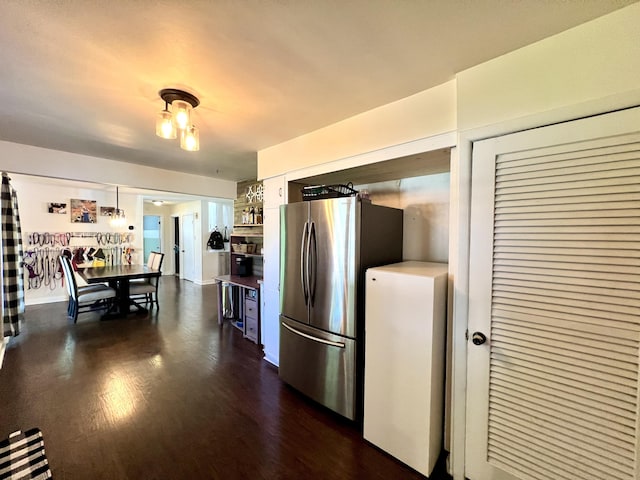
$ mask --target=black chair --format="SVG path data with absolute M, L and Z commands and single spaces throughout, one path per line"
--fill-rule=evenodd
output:
M 61 255 L 59 259 L 63 269 L 65 283 L 69 297 L 68 316 L 74 320 L 77 324 L 78 315 L 81 311 L 98 310 L 105 310 L 111 307 L 113 301 L 116 297 L 116 290 L 103 284 L 90 285 L 78 287 L 77 283 L 71 262 L 68 257 Z
M 159 310 L 158 295 L 158 287 L 160 276 L 145 279 L 142 281 L 131 282 L 130 285 L 129 295 L 131 299 L 135 301 L 136 298 L 144 299 L 144 303 L 149 304 L 152 308 L 154 303 Z M 161 269 L 165 253 L 153 252 L 154 256 L 150 266 L 148 265 L 151 269 L 161 272 Z

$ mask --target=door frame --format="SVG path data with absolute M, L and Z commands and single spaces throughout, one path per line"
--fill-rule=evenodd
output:
M 451 418 L 449 472 L 455 480 L 465 480 L 465 466 L 467 370 L 469 303 L 468 305 L 469 285 L 471 199 L 471 178 L 473 142 L 560 123 L 567 122 L 627 109 L 640 107 L 640 94 L 634 93 L 614 99 L 600 99 L 498 123 L 490 126 L 467 130 L 459 133 L 457 148 L 452 149 L 451 176 L 449 270 L 452 275 L 449 285 L 449 305 L 452 312 L 451 338 L 451 365 L 446 367 L 451 370 L 451 413 L 447 416 Z

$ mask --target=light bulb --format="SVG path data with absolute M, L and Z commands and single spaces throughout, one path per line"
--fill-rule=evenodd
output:
M 179 100 L 174 100 L 171 105 L 172 105 L 172 113 L 174 125 L 179 129 L 182 130 L 186 129 L 190 123 L 190 119 L 191 105 L 187 102 Z
M 170 113 L 168 110 L 164 110 L 158 114 L 156 122 L 156 135 L 162 138 L 169 139 L 173 139 L 177 138 L 177 134 L 176 129 L 173 123 L 171 111 Z
M 181 135 L 181 141 L 180 145 L 182 149 L 189 151 L 199 151 L 199 131 L 196 127 L 192 125 L 192 126 L 183 131 Z

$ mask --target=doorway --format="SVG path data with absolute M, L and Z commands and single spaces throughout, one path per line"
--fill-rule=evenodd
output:
M 173 247 L 174 257 L 174 273 L 176 276 L 180 276 L 180 252 L 181 248 L 180 235 L 180 220 L 178 216 L 173 217 L 174 229 L 174 243 Z
M 161 243 L 161 220 L 159 215 L 143 215 L 143 240 L 144 262 L 146 265 L 150 252 L 154 251 L 157 252 L 162 252 Z

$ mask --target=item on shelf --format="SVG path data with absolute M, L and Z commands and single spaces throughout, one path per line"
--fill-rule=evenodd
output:
M 233 253 L 243 253 L 252 254 L 256 251 L 255 250 L 256 245 L 251 243 L 241 243 L 237 244 L 233 244 L 231 245 Z
M 256 224 L 262 224 L 263 222 L 263 212 L 262 207 L 258 207 L 255 219 Z
M 301 189 L 302 194 L 302 198 L 304 201 L 333 198 L 354 196 L 358 194 L 358 191 L 353 188 L 352 182 L 345 184 L 322 185 L 314 186 L 306 186 Z
M 249 276 L 252 274 L 252 257 L 237 257 L 235 260 L 237 267 L 237 274 L 242 277 Z

